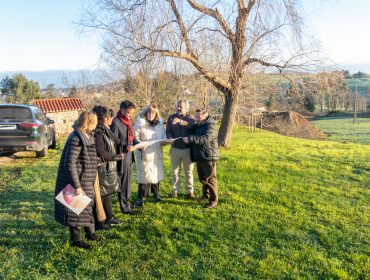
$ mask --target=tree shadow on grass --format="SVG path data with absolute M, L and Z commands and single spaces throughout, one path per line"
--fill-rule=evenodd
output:
M 0 184 L 0 250 L 1 254 L 0 258 L 4 263 L 5 268 L 0 265 L 0 268 L 6 276 L 7 270 L 26 270 L 30 267 L 36 268 L 34 264 L 39 264 L 45 261 L 56 246 L 56 240 L 62 236 L 65 240 L 69 236 L 62 233 L 63 229 L 57 225 L 53 217 L 54 206 L 53 203 L 54 193 L 50 190 L 41 190 L 34 183 L 22 184 L 22 168 L 18 166 L 7 166 L 1 173 L 5 179 Z M 44 172 L 48 173 L 55 172 L 55 168 L 42 166 Z M 41 167 L 31 166 L 27 169 L 35 169 Z M 13 264 L 7 268 L 5 261 Z M 57 243 L 61 242 L 58 239 Z M 16 268 L 14 264 L 17 264 Z

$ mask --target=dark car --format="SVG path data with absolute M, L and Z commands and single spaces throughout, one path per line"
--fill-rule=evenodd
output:
M 46 117 L 42 110 L 36 106 L 15 104 L 0 104 L 0 151 L 12 152 L 23 151 L 36 151 L 36 155 L 39 157 L 47 156 L 48 148 L 56 148 L 56 139 L 54 121 Z

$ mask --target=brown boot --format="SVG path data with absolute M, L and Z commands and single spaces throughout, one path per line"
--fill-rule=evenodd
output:
M 195 196 L 193 192 L 191 192 L 187 194 L 187 198 L 190 199 L 195 199 Z

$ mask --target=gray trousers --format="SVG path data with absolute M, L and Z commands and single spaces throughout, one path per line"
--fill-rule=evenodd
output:
M 173 184 L 173 192 L 180 193 L 181 177 L 180 179 L 181 168 L 182 162 L 184 167 L 185 179 L 185 185 L 187 193 L 193 193 L 194 189 L 193 188 L 193 175 L 194 163 L 192 163 L 190 156 L 190 148 L 184 149 L 179 149 L 171 147 L 170 152 L 170 157 L 172 166 Z

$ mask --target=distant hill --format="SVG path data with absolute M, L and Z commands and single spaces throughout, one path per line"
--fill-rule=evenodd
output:
M 370 73 L 370 63 L 358 63 L 356 64 L 340 64 L 341 68 L 345 70 L 349 70 L 351 74 L 359 72 Z
M 38 82 L 41 88 L 45 88 L 49 84 L 55 84 L 57 88 L 62 88 L 66 86 L 63 82 L 63 77 L 66 77 L 70 82 L 77 81 L 83 70 L 48 70 L 46 71 L 14 71 L 0 72 L 0 80 L 7 76 L 11 77 L 12 76 L 17 73 L 22 73 L 27 79 L 32 80 Z M 89 84 L 96 84 L 98 75 L 98 70 L 89 71 Z

